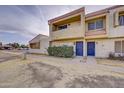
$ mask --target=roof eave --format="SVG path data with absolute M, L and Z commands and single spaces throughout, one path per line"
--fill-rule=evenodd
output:
M 61 16 L 48 20 L 48 24 L 50 24 L 56 21 L 70 16 L 74 15 L 78 13 L 84 12 L 85 10 L 83 6 L 82 8 L 80 8 L 71 12 L 65 14 Z

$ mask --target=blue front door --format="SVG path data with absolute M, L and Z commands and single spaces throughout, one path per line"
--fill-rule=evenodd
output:
M 87 45 L 87 55 L 90 56 L 95 56 L 95 42 L 88 42 Z
M 81 40 L 80 42 L 76 42 L 76 56 L 83 56 L 83 42 Z

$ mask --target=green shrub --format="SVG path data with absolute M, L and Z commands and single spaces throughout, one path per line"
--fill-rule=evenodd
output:
M 47 51 L 50 56 L 63 57 L 67 58 L 72 57 L 73 57 L 73 52 L 74 54 L 73 49 L 73 47 L 72 46 L 68 46 L 64 45 L 65 46 L 58 46 L 48 47 Z

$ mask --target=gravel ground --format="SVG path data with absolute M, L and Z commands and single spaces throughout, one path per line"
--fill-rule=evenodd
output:
M 0 63 L 0 87 L 3 88 L 53 88 L 57 87 L 80 88 L 88 87 L 93 88 L 114 88 L 112 87 L 123 88 L 124 86 L 124 73 L 116 71 L 116 66 L 114 69 L 111 67 L 99 65 L 98 64 L 94 65 L 93 65 L 82 63 L 79 61 L 78 63 L 78 59 L 68 59 L 51 57 L 38 55 L 28 55 L 27 60 L 22 60 L 21 57 L 17 57 L 15 58 L 11 56 L 15 56 L 17 55 L 9 54 L 9 56 L 4 53 L 0 53 L 0 58 L 7 59 L 5 58 L 9 57 L 12 59 L 10 60 L 4 60 L 4 61 Z

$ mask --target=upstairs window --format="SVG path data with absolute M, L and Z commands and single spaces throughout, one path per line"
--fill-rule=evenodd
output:
M 120 15 L 122 16 L 119 16 L 119 25 L 124 25 L 124 15 Z
M 59 27 L 58 25 L 58 30 L 67 29 L 67 25 L 60 25 Z
M 88 25 L 88 30 L 91 30 L 102 29 L 104 25 L 103 22 L 103 20 L 101 18 L 100 20 L 96 20 L 92 22 L 89 22 Z
M 92 23 L 88 23 L 88 30 L 94 30 L 95 28 L 95 23 L 93 21 Z
M 100 29 L 103 28 L 103 20 L 97 20 L 96 23 L 96 29 Z

